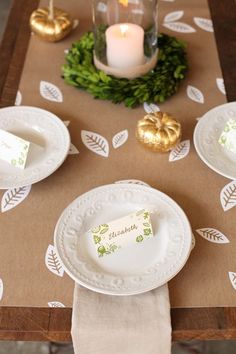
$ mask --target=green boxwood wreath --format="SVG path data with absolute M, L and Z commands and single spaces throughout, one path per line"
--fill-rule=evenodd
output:
M 145 102 L 163 102 L 177 91 L 180 83 L 184 78 L 187 70 L 186 46 L 184 42 L 168 35 L 161 33 L 158 37 L 158 45 L 159 49 L 158 56 L 158 62 L 154 69 L 141 77 L 130 80 L 123 78 L 116 78 L 106 74 L 102 71 L 97 69 L 94 65 L 93 61 L 94 37 L 92 32 L 87 32 L 82 36 L 80 40 L 74 43 L 66 56 L 66 60 L 67 64 L 63 66 L 63 76 L 66 83 L 85 90 L 91 94 L 97 99 L 110 100 L 114 103 L 119 103 L 123 102 L 128 107 L 134 108 L 136 106 Z

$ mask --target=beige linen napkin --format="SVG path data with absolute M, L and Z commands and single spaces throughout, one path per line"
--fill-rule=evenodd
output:
M 73 308 L 72 321 L 72 337 L 75 354 L 171 354 L 171 331 L 170 308 L 168 285 L 164 285 L 161 287 L 143 294 L 131 296 L 113 296 L 100 294 L 86 289 L 75 284 Z

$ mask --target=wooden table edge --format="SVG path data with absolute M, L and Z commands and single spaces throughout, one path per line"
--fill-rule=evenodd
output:
M 71 341 L 70 331 L 71 329 L 71 320 L 72 308 L 48 308 L 26 307 L 0 307 L 0 340 L 11 340 L 56 341 Z M 216 308 L 181 308 L 171 309 L 172 329 L 172 341 L 197 340 L 207 340 L 232 339 L 236 339 L 236 308 L 229 307 L 227 308 L 220 307 Z
M 72 310 L 69 308 L 48 308 L 26 307 L 0 307 L 0 340 L 23 340 L 46 341 L 71 341 L 70 331 L 71 327 L 71 316 Z M 14 0 L 4 36 L 0 48 L 0 107 L 8 106 L 14 104 L 30 36 L 28 21 L 30 14 L 38 6 L 38 0 Z M 173 341 L 178 341 L 196 339 L 202 340 L 225 339 L 236 339 L 236 308 L 232 307 L 222 307 L 220 308 L 180 308 L 171 310 L 172 327 L 173 331 Z M 236 22 L 235 5 L 234 0 L 228 0 L 227 3 L 221 3 L 216 0 L 208 0 L 213 20 L 220 60 L 227 93 L 228 102 L 236 100 L 236 70 L 232 71 L 231 70 L 235 63 L 236 53 Z M 25 12 L 19 19 L 18 15 L 23 7 Z

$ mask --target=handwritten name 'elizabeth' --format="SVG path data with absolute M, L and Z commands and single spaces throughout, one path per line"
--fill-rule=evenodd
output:
M 129 227 L 125 227 L 124 229 L 116 231 L 117 232 L 111 232 L 109 235 L 109 240 L 110 240 L 117 237 L 121 235 L 124 235 L 134 230 L 138 229 L 137 225 L 134 224 Z

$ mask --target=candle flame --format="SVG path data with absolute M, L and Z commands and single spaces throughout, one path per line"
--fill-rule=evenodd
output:
M 128 31 L 129 26 L 126 24 L 121 24 L 120 27 L 120 29 L 122 36 L 125 36 L 127 31 Z
M 128 6 L 128 1 L 130 0 L 119 0 L 119 3 L 126 7 Z

